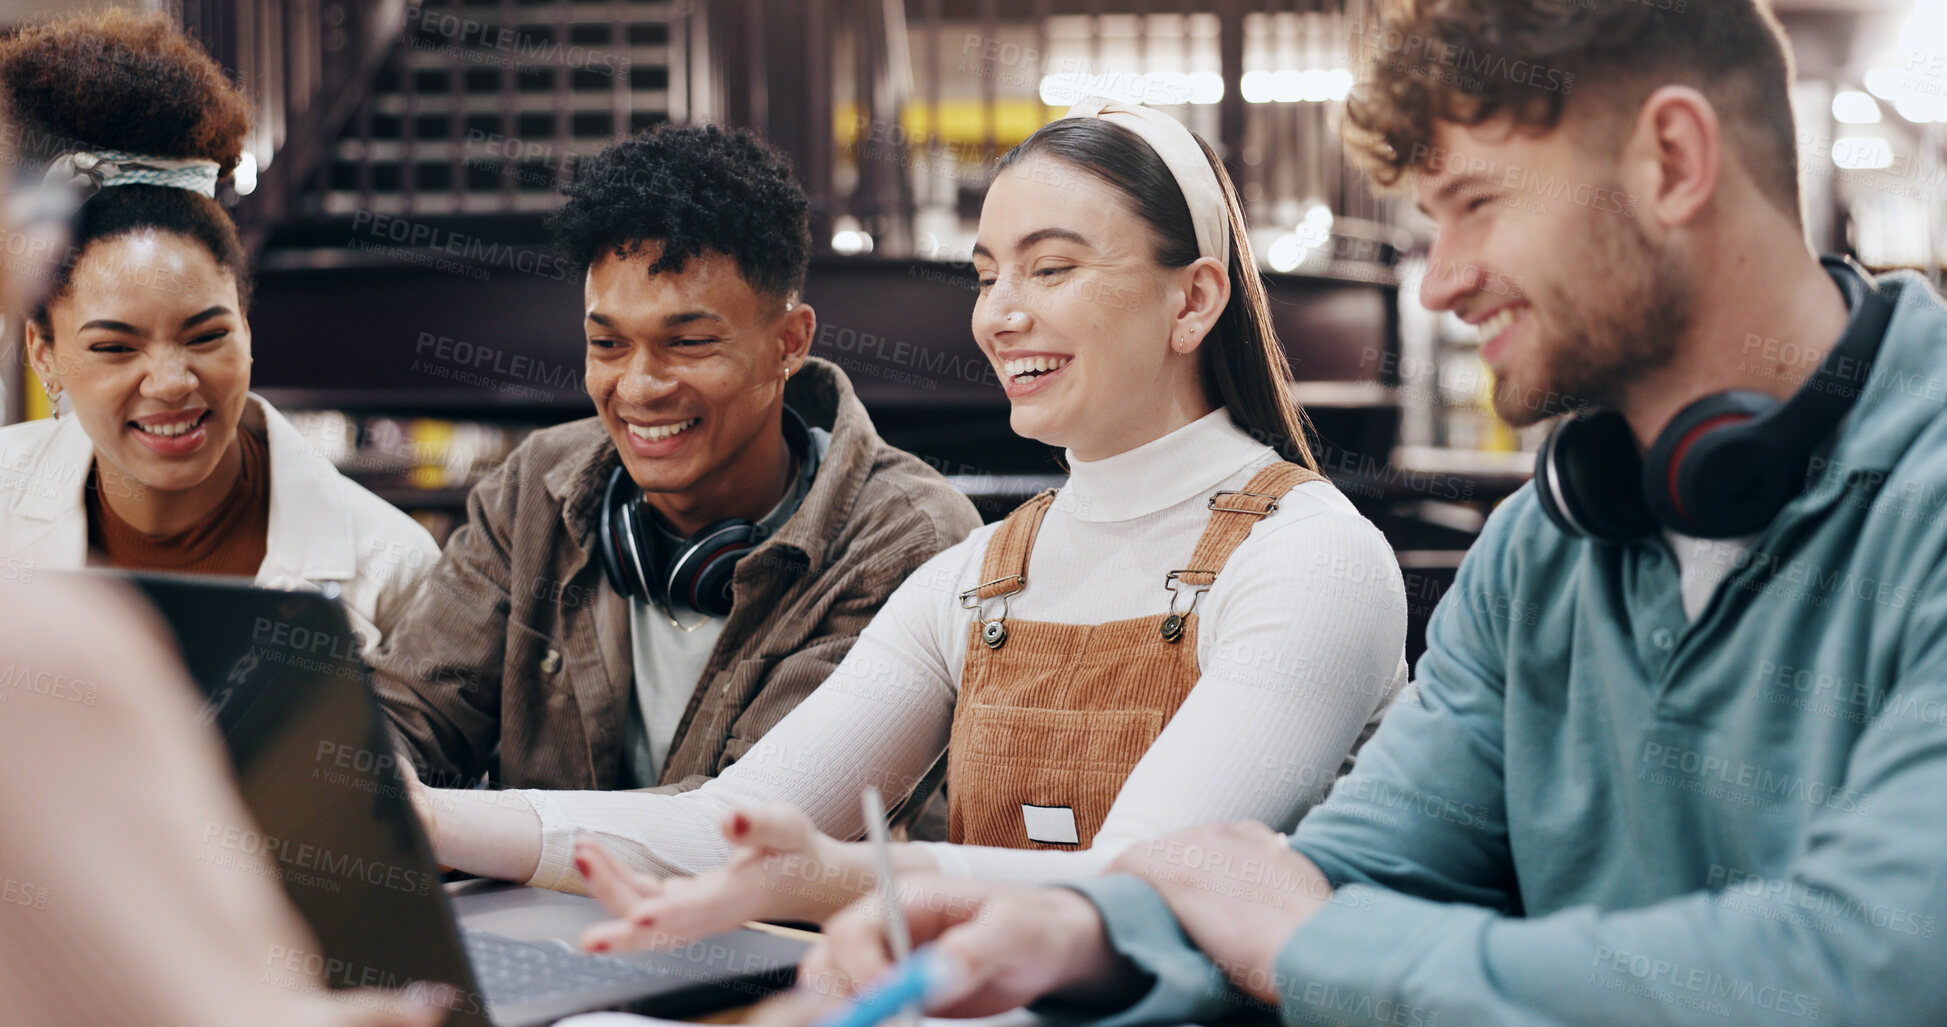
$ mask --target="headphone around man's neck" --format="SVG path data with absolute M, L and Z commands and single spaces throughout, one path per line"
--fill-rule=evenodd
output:
M 1543 513 L 1566 534 L 1611 542 L 1626 542 L 1663 529 L 1699 538 L 1731 538 L 1759 532 L 1803 488 L 1811 457 L 1852 406 L 1865 383 L 1894 307 L 1859 267 L 1843 257 L 1824 256 L 1820 262 L 1844 295 L 1850 312 L 1842 336 L 1807 382 L 1785 401 L 1755 390 L 1731 390 L 1707 395 L 1682 409 L 1643 455 L 1622 413 L 1605 409 L 1564 419 L 1550 434 L 1537 455 L 1535 485 Z
M 617 464 L 605 488 L 599 516 L 598 543 L 604 574 L 612 588 L 624 597 L 655 602 L 671 610 L 685 610 L 721 618 L 731 612 L 733 573 L 738 562 L 764 539 L 759 524 L 744 518 L 726 518 L 711 523 L 667 552 L 659 538 L 663 533 L 649 520 L 655 515 L 644 509 L 641 491 L 622 464 Z M 783 410 L 783 433 L 800 463 L 799 478 L 814 476 L 818 457 L 805 421 L 787 405 Z M 799 481 L 795 478 L 788 487 L 787 496 L 796 492 Z

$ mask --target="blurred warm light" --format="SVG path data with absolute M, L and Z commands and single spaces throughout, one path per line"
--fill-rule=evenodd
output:
M 1903 68 L 1880 66 L 1868 70 L 1864 77 L 1868 92 L 1893 104 L 1895 111 L 1904 119 L 1917 125 L 1934 121 L 1947 122 L 1947 72 L 1936 74 L 1918 74 Z M 1835 97 L 1834 115 L 1838 116 L 1838 97 Z M 1947 63 L 1947 53 L 1942 54 L 1943 61 Z
M 1353 85 L 1354 77 L 1347 68 L 1312 68 L 1303 70 L 1285 69 L 1275 71 L 1257 70 L 1245 71 L 1240 82 L 1240 92 L 1247 103 L 1342 102 Z
M 1037 96 L 1046 107 L 1067 107 L 1089 96 L 1100 96 L 1120 102 L 1162 107 L 1217 104 L 1224 98 L 1226 85 L 1221 73 L 1220 18 L 1211 13 L 1148 13 L 1144 14 L 1052 15 L 1043 22 L 1043 51 L 1037 65 L 1047 73 L 1038 79 Z M 999 54 L 1003 69 L 994 77 L 1010 85 L 1020 79 L 1006 72 L 1035 63 L 1031 57 L 1018 64 L 1011 62 L 1003 44 Z
M 1190 103 L 1200 105 L 1215 104 L 1221 102 L 1225 93 L 1224 79 L 1220 73 L 1209 71 L 1192 72 L 1188 77 L 1190 88 Z
M 1304 100 L 1305 80 L 1302 72 L 1296 69 L 1281 69 L 1273 73 L 1275 101 L 1285 103 L 1294 103 Z
M 1304 261 L 1308 247 L 1296 233 L 1287 233 L 1278 237 L 1268 249 L 1265 259 L 1272 270 L 1279 272 L 1289 272 L 1294 270 Z
M 1320 68 L 1313 68 L 1300 72 L 1302 100 L 1309 102 L 1324 102 L 1332 99 L 1332 80 L 1329 70 Z
M 1334 218 L 1329 206 L 1321 202 L 1316 202 L 1308 208 L 1303 218 L 1303 224 L 1307 226 L 1313 226 L 1320 232 L 1329 233 L 1334 222 Z
M 255 156 L 249 150 L 242 151 L 240 160 L 233 173 L 235 187 L 239 195 L 247 195 L 253 192 L 257 185 L 258 165 Z
M 1931 79 L 1930 90 L 1934 95 L 1940 95 L 1942 82 L 1947 82 L 1947 0 L 1916 0 L 1912 13 L 1902 22 L 1898 37 L 1901 65 L 1912 75 Z
M 1331 94 L 1330 99 L 1341 102 L 1346 98 L 1355 83 L 1355 77 L 1349 69 L 1343 68 L 1332 68 L 1327 72 Z
M 997 99 L 990 109 L 977 100 L 943 100 L 937 107 L 937 123 L 932 117 L 934 105 L 912 102 L 903 107 L 896 122 L 872 121 L 851 103 L 834 106 L 834 138 L 841 149 L 866 151 L 858 155 L 883 160 L 896 148 L 904 148 L 923 153 L 935 131 L 942 141 L 984 145 L 991 112 L 995 144 L 1003 150 L 1021 142 L 1049 120 L 1048 108 L 1039 98 L 1025 97 Z
M 1941 102 L 1937 99 L 1915 94 L 1907 94 L 1894 101 L 1895 111 L 1904 119 L 1915 124 L 1925 124 L 1932 121 L 1947 120 L 1947 111 L 1943 111 Z
M 1254 104 L 1272 102 L 1275 98 L 1275 87 L 1271 71 L 1252 70 L 1243 73 L 1240 84 L 1240 90 L 1245 102 Z
M 1832 115 L 1836 121 L 1846 124 L 1877 124 L 1883 119 L 1878 105 L 1871 95 L 1857 90 L 1842 90 L 1835 94 L 1832 101 Z
M 1923 124 L 1932 121 L 1947 122 L 1947 0 L 1917 0 L 1912 11 L 1901 24 L 1894 48 L 1876 56 L 1863 79 L 1867 91 L 1879 98 L 1893 103 L 1901 117 L 1911 122 Z
M 1892 67 L 1874 67 L 1864 73 L 1864 82 L 1867 92 L 1884 100 L 1891 101 L 1897 99 L 1905 91 L 1905 74 L 1901 69 Z
M 1883 138 L 1862 136 L 1840 137 L 1834 141 L 1831 151 L 1834 165 L 1847 170 L 1869 170 L 1889 167 L 1893 162 L 1893 154 L 1890 144 Z
M 1330 242 L 1334 219 L 1330 208 L 1322 202 L 1312 202 L 1297 226 L 1295 235 L 1305 247 L 1314 249 L 1327 246 Z
M 1039 85 L 1039 96 L 1045 106 L 1066 108 L 1090 96 L 1101 96 L 1119 103 L 1155 106 L 1172 106 L 1186 104 L 1208 105 L 1220 102 L 1224 94 L 1223 76 L 1215 72 L 1201 71 L 1192 73 L 1162 72 L 1143 75 L 1110 72 L 1098 75 L 1063 73 L 1044 76 Z
M 833 223 L 834 232 L 831 241 L 832 250 L 841 255 L 855 255 L 872 252 L 874 240 L 856 216 L 848 214 L 837 217 Z

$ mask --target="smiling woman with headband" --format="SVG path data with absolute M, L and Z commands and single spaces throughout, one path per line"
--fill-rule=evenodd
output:
M 898 589 L 829 680 L 715 781 L 683 795 L 516 791 L 527 803 L 455 791 L 428 803 L 442 860 L 474 872 L 593 892 L 623 920 L 593 930 L 591 947 L 663 944 L 754 918 L 821 920 L 870 887 L 873 861 L 862 844 L 861 788 L 905 796 L 945 752 L 950 842 L 896 846 L 897 867 L 1001 879 L 1050 880 L 1092 873 L 1132 842 L 1210 820 L 1256 819 L 1287 830 L 1323 795 L 1404 680 L 1405 601 L 1398 569 L 1386 541 L 1314 468 L 1233 189 L 1208 148 L 1165 114 L 1092 102 L 1038 131 L 1004 159 L 984 205 L 973 259 L 981 281 L 971 323 L 978 344 L 1003 377 L 1016 432 L 1066 449 L 1071 479 L 931 560 Z M 631 870 L 575 835 L 593 831 Z
M 0 89 L 18 130 L 22 160 L 46 162 L 42 186 L 26 205 L 67 238 L 43 248 L 49 263 L 26 274 L 28 356 L 57 417 L 0 429 L 0 555 L 43 571 L 101 563 L 128 569 L 243 575 L 269 587 L 337 587 L 368 647 L 438 553 L 426 531 L 315 455 L 290 422 L 250 392 L 249 273 L 236 227 L 213 194 L 239 162 L 249 119 L 244 98 L 217 65 L 163 15 L 110 10 L 29 28 L 0 42 Z

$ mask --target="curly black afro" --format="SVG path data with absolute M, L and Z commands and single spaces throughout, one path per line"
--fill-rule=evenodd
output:
M 810 245 L 807 199 L 780 153 L 745 130 L 725 130 L 715 125 L 687 126 L 662 125 L 607 149 L 579 165 L 574 183 L 563 190 L 569 201 L 548 219 L 548 228 L 569 258 L 585 267 L 606 250 L 625 258 L 636 254 L 645 242 L 660 242 L 662 251 L 647 273 L 681 272 L 689 258 L 709 249 L 734 260 L 746 282 L 760 295 L 783 300 L 801 293 L 808 268 Z

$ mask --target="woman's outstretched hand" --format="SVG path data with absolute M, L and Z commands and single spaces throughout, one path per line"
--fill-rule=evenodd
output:
M 842 843 L 819 831 L 804 814 L 789 806 L 770 805 L 734 811 L 725 818 L 723 834 L 736 850 L 727 865 L 693 877 L 660 878 L 623 867 L 599 843 L 585 837 L 576 842 L 575 862 L 591 893 L 615 919 L 589 927 L 581 937 L 582 948 L 592 951 L 674 948 L 696 938 L 727 931 L 748 920 L 821 922 L 877 886 L 871 851 L 864 845 Z

